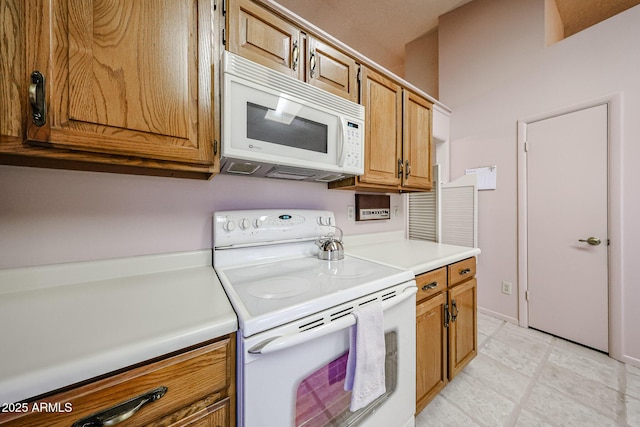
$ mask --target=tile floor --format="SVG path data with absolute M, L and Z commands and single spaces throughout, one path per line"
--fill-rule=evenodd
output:
M 640 369 L 616 361 L 603 354 L 537 331 L 523 328 L 483 314 L 478 314 L 479 355 L 416 417 L 416 427 L 448 426 L 455 427 L 484 426 L 488 427 L 509 426 L 527 427 L 532 426 L 640 426 Z

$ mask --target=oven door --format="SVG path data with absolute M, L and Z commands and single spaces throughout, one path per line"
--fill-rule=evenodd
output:
M 406 427 L 414 425 L 415 397 L 415 280 L 395 287 L 396 297 L 382 301 L 384 296 L 388 297 L 390 289 L 341 305 L 322 313 L 246 338 L 239 336 L 238 391 L 238 425 L 246 427 L 285 427 L 298 426 L 313 427 L 326 426 Z M 361 302 L 369 301 L 377 296 L 383 305 L 386 352 L 385 374 L 386 380 L 386 393 L 366 407 L 354 412 L 349 411 L 351 392 L 344 390 L 345 369 L 349 343 L 349 329 L 355 322 L 354 316 L 348 314 L 341 317 L 335 315 Z M 335 320 L 301 332 L 295 331 L 320 318 L 330 319 L 332 315 Z

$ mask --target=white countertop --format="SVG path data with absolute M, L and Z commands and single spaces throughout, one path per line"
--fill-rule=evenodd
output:
M 0 350 L 0 404 L 20 401 L 222 336 L 237 330 L 237 318 L 212 267 L 211 250 L 198 251 L 110 260 L 0 270 L 0 324 L 3 328 Z
M 405 239 L 404 232 L 386 232 L 360 235 L 345 236 L 344 241 L 345 253 L 350 255 L 396 267 L 410 270 L 416 275 L 480 254 L 480 249 L 476 248 L 445 244 L 422 240 Z

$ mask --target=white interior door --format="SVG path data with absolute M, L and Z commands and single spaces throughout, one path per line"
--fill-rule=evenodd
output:
M 529 326 L 608 353 L 608 242 L 607 238 L 608 140 L 607 104 L 605 104 L 527 124 L 527 269 Z

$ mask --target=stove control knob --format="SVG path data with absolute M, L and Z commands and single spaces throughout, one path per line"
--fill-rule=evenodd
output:
M 247 219 L 245 218 L 241 220 L 239 225 L 241 229 L 246 230 L 250 225 L 250 221 Z
M 319 225 L 327 226 L 332 225 L 331 222 L 331 217 L 324 217 L 320 216 L 319 218 L 318 216 L 318 221 Z
M 236 226 L 235 222 L 233 220 L 229 220 L 225 222 L 223 226 L 224 229 L 229 232 L 234 230 Z
M 263 225 L 263 221 L 260 219 L 255 219 L 253 222 L 253 227 L 257 229 L 258 228 L 259 228 Z

